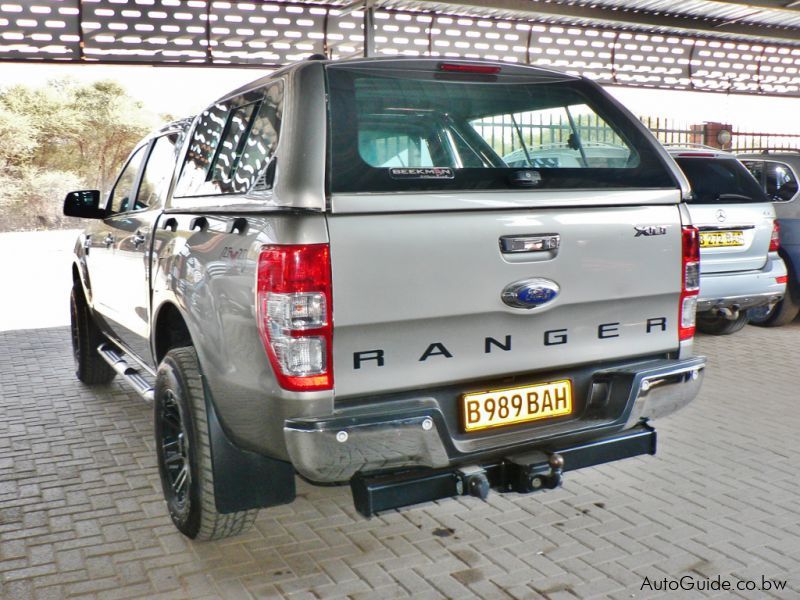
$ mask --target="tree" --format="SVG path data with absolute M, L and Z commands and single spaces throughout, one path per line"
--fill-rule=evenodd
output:
M 36 146 L 34 129 L 28 118 L 0 108 L 0 149 L 0 170 L 6 171 L 10 168 L 18 167 L 22 162 L 30 156 Z
M 107 80 L 84 84 L 68 79 L 59 79 L 39 88 L 17 85 L 0 90 L 0 172 L 5 184 L 0 190 L 0 206 L 6 211 L 17 205 L 16 210 L 34 209 L 52 213 L 45 220 L 51 223 L 58 223 L 57 215 L 63 194 L 76 186 L 91 189 L 108 190 L 131 150 L 141 138 L 169 118 L 158 116 L 145 109 L 142 103 L 132 98 L 118 82 Z M 27 190 L 26 194 L 12 193 L 6 185 L 18 191 Z M 64 181 L 65 189 L 58 191 L 58 181 Z M 36 189 L 38 181 L 42 190 Z

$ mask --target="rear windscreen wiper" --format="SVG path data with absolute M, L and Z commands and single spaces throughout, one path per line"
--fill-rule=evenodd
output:
M 734 193 L 724 193 L 720 194 L 716 197 L 716 201 L 717 200 L 739 201 L 744 202 L 752 202 L 756 200 L 751 197 L 745 195 Z

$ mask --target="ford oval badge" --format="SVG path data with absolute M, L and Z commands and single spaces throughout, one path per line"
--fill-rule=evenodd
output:
M 551 302 L 558 296 L 560 290 L 559 286 L 555 282 L 541 278 L 531 278 L 509 284 L 503 291 L 501 296 L 504 303 L 511 307 L 529 309 L 536 308 Z

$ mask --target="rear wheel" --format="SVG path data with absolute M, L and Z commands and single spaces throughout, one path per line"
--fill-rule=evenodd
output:
M 183 534 L 192 539 L 211 540 L 237 535 L 252 525 L 258 513 L 258 509 L 222 514 L 216 510 L 214 481 L 205 397 L 196 352 L 191 346 L 169 350 L 158 368 L 155 389 L 154 416 L 156 451 L 163 492 L 172 521 Z
M 79 380 L 88 385 L 109 383 L 115 376 L 115 370 L 98 354 L 97 348 L 107 340 L 96 324 L 84 296 L 83 291 L 76 282 L 72 289 L 70 299 L 71 333 L 76 374 Z
M 748 311 L 749 322 L 755 325 L 767 327 L 776 327 L 785 325 L 791 322 L 797 317 L 800 312 L 800 306 L 795 299 L 797 294 L 793 291 L 793 288 L 787 287 L 786 293 L 783 299 L 770 308 L 767 306 L 755 308 Z
M 713 335 L 727 335 L 732 334 L 742 329 L 748 323 L 748 315 L 746 311 L 742 311 L 736 319 L 730 320 L 720 315 L 712 315 L 708 313 L 702 313 L 697 315 L 697 329 L 703 333 Z

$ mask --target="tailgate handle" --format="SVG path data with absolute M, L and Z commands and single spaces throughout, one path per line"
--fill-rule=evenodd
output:
M 560 245 L 560 234 L 531 234 L 529 235 L 511 235 L 501 236 L 499 239 L 500 248 L 502 253 L 511 254 L 537 252 L 557 250 Z

